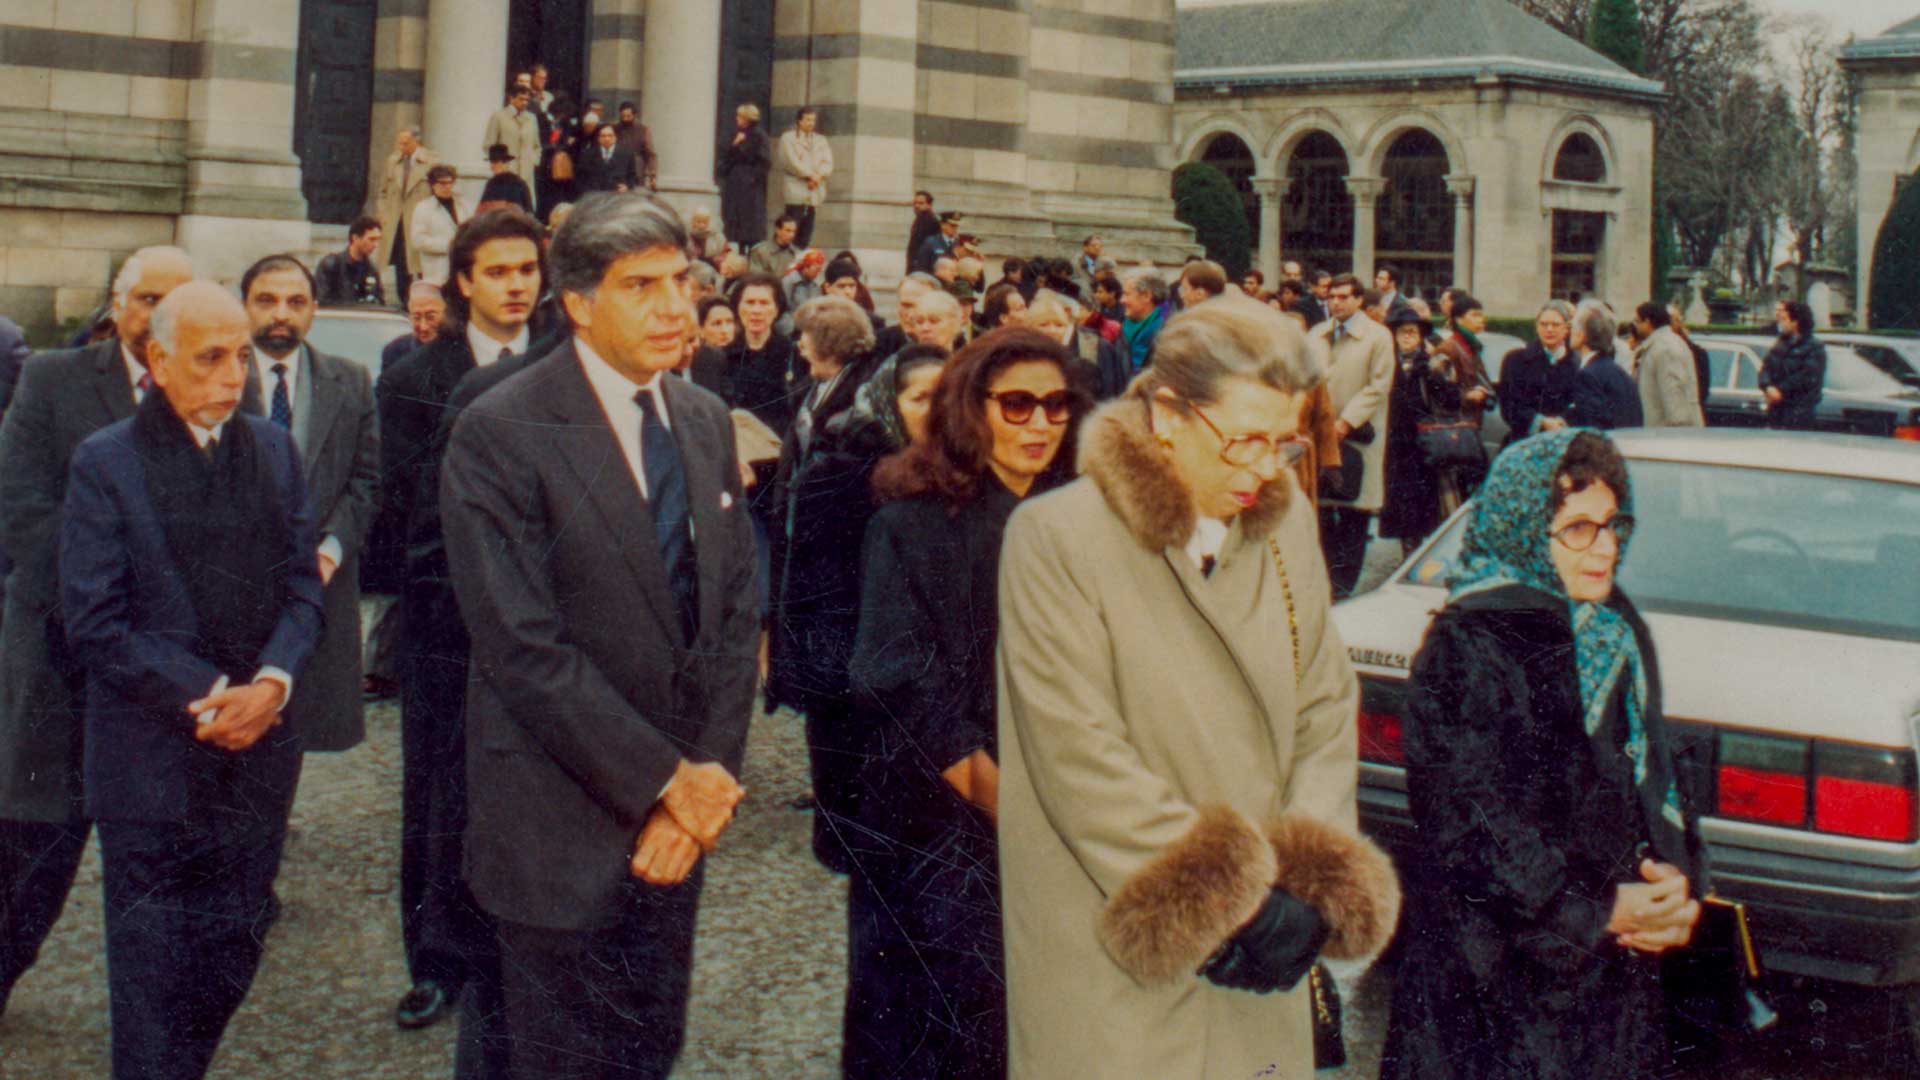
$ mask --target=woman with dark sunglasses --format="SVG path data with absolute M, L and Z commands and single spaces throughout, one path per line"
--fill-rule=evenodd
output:
M 1087 478 L 1022 507 L 1008 525 L 1000 578 L 999 821 L 1013 1076 L 1308 1077 L 1314 1068 L 1309 969 L 1316 957 L 1359 958 L 1380 949 L 1393 927 L 1399 898 L 1390 862 L 1356 831 L 1356 680 L 1330 618 L 1330 581 L 1318 545 L 1314 505 L 1300 494 L 1292 470 L 1308 449 L 1298 437 L 1303 404 L 1325 377 L 1324 362 L 1292 320 L 1248 298 L 1219 297 L 1169 320 L 1155 342 L 1154 362 L 1088 420 L 1079 460 Z
M 951 358 L 936 387 L 926 435 L 877 467 L 873 486 L 881 506 L 865 534 L 859 622 L 850 668 L 856 724 L 868 742 L 859 803 L 861 826 L 850 839 L 852 932 L 882 935 L 879 949 L 854 946 L 847 1012 L 869 1020 L 848 1028 L 842 1071 L 847 1077 L 1002 1077 L 1006 1062 L 1005 997 L 995 830 L 998 782 L 994 660 L 998 618 L 996 575 L 1003 530 L 1016 505 L 1070 475 L 1072 436 L 1092 398 L 1084 365 L 1061 345 L 1034 330 L 1016 327 L 987 332 Z
M 1628 467 L 1612 441 L 1595 430 L 1561 429 L 1515 442 L 1499 455 L 1473 506 L 1445 608 L 1434 620 L 1412 665 L 1405 733 L 1410 810 L 1422 840 L 1405 870 L 1417 903 L 1408 910 L 1381 1074 L 1390 1080 L 1489 1080 L 1670 1075 L 1660 955 L 1689 944 L 1704 889 L 1697 819 L 1682 799 L 1661 710 L 1661 683 L 1652 637 L 1614 579 L 1633 530 Z

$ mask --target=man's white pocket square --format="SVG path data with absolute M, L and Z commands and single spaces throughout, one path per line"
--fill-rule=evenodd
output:
M 734 501 L 730 493 L 723 491 L 720 494 L 720 507 L 723 511 L 731 509 L 734 504 Z

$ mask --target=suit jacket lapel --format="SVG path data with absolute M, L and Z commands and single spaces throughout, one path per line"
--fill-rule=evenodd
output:
M 118 338 L 111 338 L 96 345 L 97 354 L 95 363 L 96 375 L 95 386 L 102 403 L 114 421 L 123 420 L 133 415 L 135 409 L 134 388 L 121 355 L 121 344 Z
M 339 384 L 340 374 L 339 360 L 308 348 L 306 352 L 309 363 L 306 373 L 309 380 L 310 415 L 305 419 L 306 445 L 301 447 L 303 468 L 310 489 L 317 487 L 315 476 L 321 449 L 325 446 L 342 406 L 342 395 Z
M 698 419 L 691 405 L 691 388 L 681 379 L 667 379 L 663 386 L 680 451 L 692 516 L 699 583 L 699 628 L 718 626 L 720 600 L 723 590 L 718 576 L 724 532 L 720 501 L 724 489 L 716 460 L 724 461 L 712 431 Z
M 570 344 L 546 360 L 560 367 L 551 382 L 551 406 L 556 419 L 554 455 L 580 480 L 587 502 L 596 509 L 666 638 L 678 650 L 682 649 L 679 617 L 655 535 L 652 515 L 627 465 L 623 451 Z

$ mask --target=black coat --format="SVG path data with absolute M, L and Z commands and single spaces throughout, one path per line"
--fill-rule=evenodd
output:
M 1505 446 L 1528 437 L 1537 418 L 1545 416 L 1564 416 L 1572 402 L 1575 378 L 1579 369 L 1579 360 L 1569 349 L 1558 362 L 1554 361 L 1540 342 L 1535 341 L 1522 348 L 1509 352 L 1502 362 L 1500 383 L 1497 389 L 1501 413 L 1510 428 Z
M 746 139 L 736 146 L 728 135 L 718 160 L 723 226 L 727 239 L 743 251 L 764 239 L 766 234 L 766 187 L 771 158 L 768 136 L 756 125 L 746 130 Z
M 1769 405 L 1767 413 L 1768 424 L 1771 428 L 1793 430 L 1814 430 L 1817 410 L 1823 394 L 1827 362 L 1825 345 L 1808 333 L 1790 337 L 1783 334 L 1769 352 L 1762 366 L 1759 381 L 1760 389 L 1777 388 L 1783 396 L 1779 405 Z
M 1378 525 L 1381 537 L 1418 541 L 1431 533 L 1442 520 L 1439 482 L 1433 469 L 1429 467 L 1419 446 L 1418 424 L 1459 417 L 1463 398 L 1460 386 L 1433 369 L 1431 356 L 1423 349 L 1416 357 L 1398 359 L 1390 393 L 1384 471 L 1385 492 Z
M 996 753 L 995 652 L 998 627 L 997 572 L 1005 525 L 1019 499 L 989 477 L 977 499 L 956 509 L 930 495 L 882 506 L 868 527 L 863 555 L 860 622 L 851 663 L 856 729 L 864 739 L 856 876 L 850 919 L 855 927 L 878 926 L 883 947 L 863 956 L 856 946 L 849 993 L 852 1001 L 885 1003 L 887 1027 L 869 1034 L 868 1050 L 884 1064 L 877 1070 L 850 1070 L 848 1075 L 1001 1077 L 1006 1066 L 1005 993 L 996 841 L 993 821 L 954 792 L 939 773 L 980 749 Z
M 1635 379 L 1619 366 L 1611 354 L 1599 354 L 1578 370 L 1574 378 L 1572 396 L 1563 418 L 1571 426 L 1610 430 L 1644 426 L 1644 413 Z
M 635 154 L 632 149 L 616 143 L 609 158 L 597 144 L 583 147 L 575 164 L 575 182 L 578 193 L 583 196 L 590 193 L 616 191 L 621 184 L 633 189 L 638 183 Z
M 1590 739 L 1584 728 L 1572 629 L 1565 600 L 1513 585 L 1456 600 L 1437 616 L 1414 663 L 1406 722 L 1409 800 L 1421 841 L 1402 868 L 1407 904 L 1400 933 L 1404 953 L 1394 994 L 1382 1078 L 1636 1078 L 1660 1075 L 1667 1055 L 1658 960 L 1619 946 L 1606 930 L 1617 885 L 1638 881 L 1636 850 L 1667 835 L 1656 855 L 1700 882 L 1697 835 L 1690 822 L 1686 837 L 1648 825 L 1660 803 L 1635 786 L 1619 697 L 1602 731 Z M 1626 617 L 1638 639 L 1649 686 L 1644 719 L 1651 754 L 1647 790 L 1665 791 L 1672 764 L 1651 637 L 1628 601 L 1617 593 L 1610 605 Z
M 370 261 L 352 261 L 342 252 L 333 252 L 321 259 L 314 272 L 317 288 L 316 302 L 323 305 L 347 305 L 362 303 L 381 305 L 385 303 L 379 272 Z
M 926 239 L 939 232 L 939 217 L 930 211 L 918 212 L 913 222 L 906 250 L 906 262 L 909 268 L 913 267 L 916 257 Z
M 739 336 L 729 351 L 726 378 L 730 392 L 724 399 L 730 407 L 746 409 L 784 438 L 793 418 L 795 388 L 805 376 L 805 364 L 791 340 L 775 332 L 758 351 L 748 348 L 744 335 Z

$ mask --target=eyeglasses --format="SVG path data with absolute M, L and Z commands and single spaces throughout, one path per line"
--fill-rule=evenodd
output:
M 1067 423 L 1071 416 L 1074 403 L 1074 394 L 1065 390 L 1054 391 L 1040 397 L 1023 389 L 986 394 L 988 398 L 996 402 L 1004 419 L 1010 424 L 1021 425 L 1028 423 L 1037 409 L 1043 410 L 1048 424 L 1059 425 Z
M 1618 514 L 1606 522 L 1577 521 L 1549 534 L 1573 552 L 1584 552 L 1591 548 L 1603 530 L 1612 533 L 1618 545 L 1623 545 L 1628 542 L 1635 528 L 1635 520 L 1631 515 Z
M 1195 413 L 1222 442 L 1220 457 L 1223 462 L 1238 468 L 1249 468 L 1266 461 L 1276 459 L 1281 469 L 1291 468 L 1304 457 L 1310 445 L 1303 437 L 1295 436 L 1277 441 L 1269 436 L 1256 434 L 1244 435 L 1228 438 L 1214 422 L 1196 405 L 1189 403 Z

